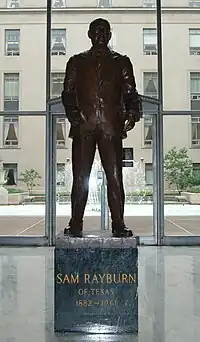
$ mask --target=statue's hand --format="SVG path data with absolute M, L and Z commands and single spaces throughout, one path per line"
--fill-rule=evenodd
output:
M 75 109 L 70 112 L 70 115 L 68 115 L 68 119 L 72 125 L 73 126 L 77 126 L 81 124 L 82 123 L 86 123 L 87 121 L 85 117 L 82 112 L 83 111 L 77 110 L 79 109 Z
M 135 125 L 135 120 L 132 116 L 132 118 L 129 118 L 129 119 L 125 121 L 124 131 L 127 132 L 133 129 Z

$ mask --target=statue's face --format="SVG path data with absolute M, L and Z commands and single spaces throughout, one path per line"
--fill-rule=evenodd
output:
M 93 46 L 102 47 L 103 47 L 107 46 L 109 41 L 111 37 L 111 32 L 109 27 L 105 21 L 97 20 L 93 26 L 90 29 L 88 33 L 88 35 L 92 42 Z

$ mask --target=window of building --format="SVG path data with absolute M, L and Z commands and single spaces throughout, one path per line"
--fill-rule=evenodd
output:
M 5 33 L 5 55 L 10 56 L 19 56 L 20 52 L 20 31 L 19 29 L 15 30 L 7 30 L 6 28 Z
M 193 163 L 193 172 L 195 172 L 199 173 L 200 171 L 200 163 Z
M 157 72 L 144 72 L 143 76 L 144 76 L 143 80 L 144 88 L 144 95 L 150 96 L 156 98 L 157 98 L 158 92 L 158 77 Z
M 14 186 L 12 185 L 17 185 L 18 175 L 18 167 L 17 163 L 4 163 L 3 166 L 3 168 L 5 172 L 5 185 Z
M 152 163 L 145 163 L 145 179 L 146 185 L 153 185 L 153 168 Z
M 7 7 L 10 8 L 17 8 L 21 5 L 20 4 L 19 0 L 7 0 Z
M 66 29 L 52 29 L 52 33 L 51 50 L 51 54 L 54 55 L 65 55 L 66 53 Z
M 98 0 L 98 7 L 111 7 L 112 6 L 111 1 L 112 0 Z
M 6 111 L 19 110 L 19 73 L 5 73 L 4 76 L 4 110 Z
M 63 0 L 53 0 L 52 5 L 53 8 L 60 8 L 65 7 L 65 1 Z
M 58 118 L 57 120 L 57 124 L 56 129 L 57 127 L 56 134 L 56 142 L 57 148 L 61 148 L 65 147 L 66 141 L 66 119 L 64 118 Z
M 143 7 L 156 7 L 156 0 L 143 0 Z
M 158 77 L 157 72 L 144 72 L 143 75 L 143 91 L 144 95 L 154 98 L 157 98 L 158 96 Z M 143 112 L 149 114 L 157 112 L 158 108 L 158 107 L 156 104 L 149 102 L 144 101 L 142 104 L 143 110 Z
M 153 28 L 149 29 L 145 29 L 147 28 L 143 29 L 143 47 L 144 55 L 156 55 L 157 53 L 157 30 Z
M 189 0 L 189 6 L 192 7 L 200 7 L 200 0 Z
M 200 108 L 200 73 L 192 72 L 190 74 L 190 92 L 191 106 L 191 110 L 199 110 Z
M 194 115 L 192 115 L 191 118 L 191 128 L 192 144 L 193 146 L 197 146 L 200 147 L 200 116 Z
M 200 186 L 200 163 L 193 163 L 193 175 L 194 177 L 193 186 Z
M 53 98 L 61 96 L 61 93 L 63 89 L 63 85 L 64 79 L 65 74 L 63 73 L 52 73 L 51 76 L 51 97 Z
M 14 147 L 18 146 L 18 142 L 19 126 L 19 117 L 17 116 L 4 116 L 3 121 L 3 140 L 4 138 L 3 144 L 5 147 L 10 146 L 14 146 Z
M 123 167 L 133 167 L 134 162 L 133 155 L 133 148 L 123 148 Z
M 152 144 L 152 117 L 150 116 L 146 116 L 144 119 L 144 145 L 147 146 L 151 146 Z
M 200 29 L 189 29 L 189 50 L 191 55 L 200 55 Z
M 66 178 L 65 165 L 64 163 L 57 163 L 56 181 L 58 187 L 59 186 L 65 186 L 66 182 Z

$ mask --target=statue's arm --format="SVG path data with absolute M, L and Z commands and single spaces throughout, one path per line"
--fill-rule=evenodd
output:
M 62 98 L 62 102 L 64 106 L 67 118 L 72 124 L 76 124 L 77 122 L 79 111 L 80 113 L 78 106 L 76 92 L 76 72 L 75 57 L 71 57 L 67 63 L 66 66 L 65 76 L 63 85 Z
M 122 69 L 123 85 L 122 91 L 123 95 L 123 100 L 126 112 L 126 118 L 127 120 L 131 120 L 131 119 L 135 122 L 139 121 L 141 117 L 141 107 L 140 98 L 138 92 L 136 88 L 135 76 L 134 75 L 132 63 L 128 57 L 124 57 L 123 65 Z

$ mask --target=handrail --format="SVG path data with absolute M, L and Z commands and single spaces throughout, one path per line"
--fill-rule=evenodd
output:
M 148 103 L 156 104 L 158 105 L 160 104 L 160 100 L 157 99 L 146 95 L 140 94 L 139 95 L 140 99 L 145 102 Z M 52 105 L 55 104 L 61 103 L 61 96 L 57 97 L 56 97 L 50 100 L 49 103 L 50 104 Z

